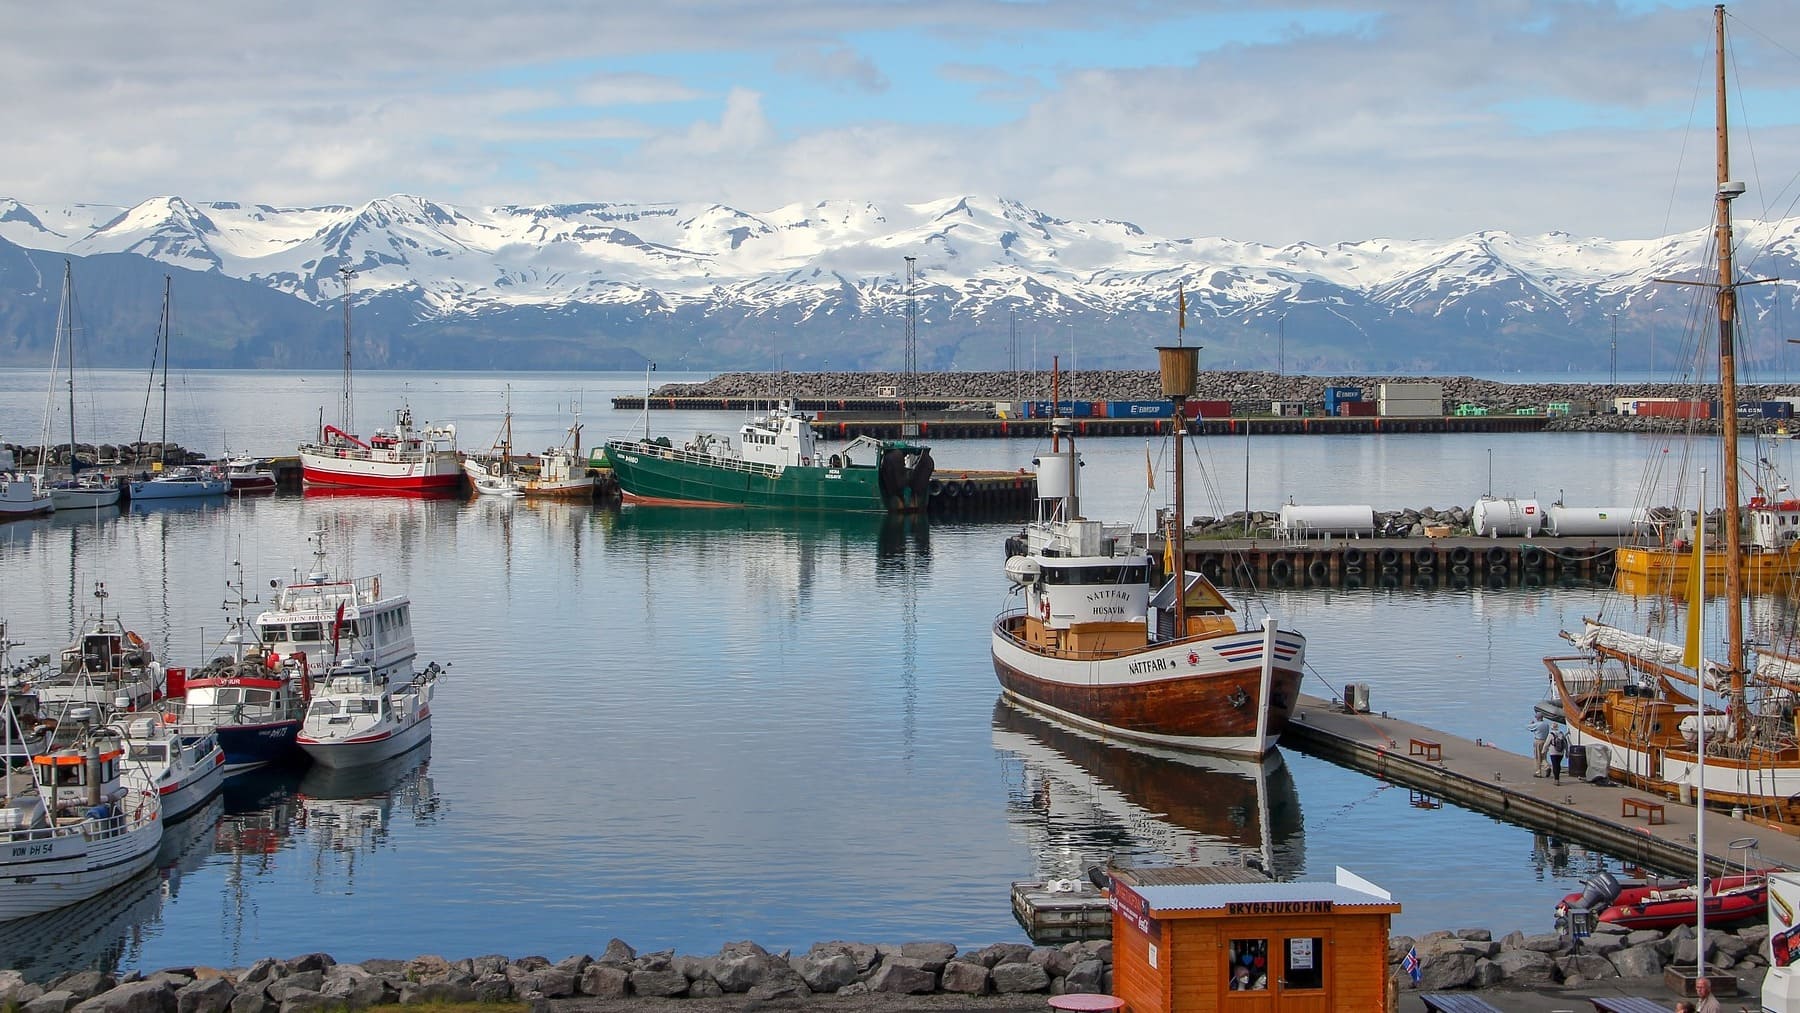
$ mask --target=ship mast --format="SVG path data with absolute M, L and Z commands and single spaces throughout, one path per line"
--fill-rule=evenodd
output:
M 1178 345 L 1157 347 L 1162 395 L 1172 401 L 1174 410 L 1171 422 L 1175 432 L 1174 507 L 1176 515 L 1173 536 L 1176 540 L 1174 574 L 1176 592 L 1176 640 L 1188 637 L 1185 541 L 1184 461 L 1185 453 L 1184 440 L 1186 429 L 1185 401 L 1195 391 L 1199 347 L 1181 345 L 1185 325 L 1185 290 L 1179 295 Z
M 347 434 L 355 432 L 353 420 L 352 371 L 351 282 L 356 273 L 348 264 L 339 266 L 338 273 L 344 288 L 344 341 L 343 364 L 343 388 L 341 398 L 341 430 Z
M 1730 202 L 1745 191 L 1743 183 L 1730 181 L 1725 65 L 1725 5 L 1715 5 L 1716 67 L 1716 158 L 1715 227 L 1718 270 L 1717 305 L 1719 331 L 1719 373 L 1723 454 L 1723 534 L 1725 595 L 1728 606 L 1726 663 L 1731 686 L 1729 703 L 1735 734 L 1741 737 L 1748 731 L 1744 700 L 1744 626 L 1743 611 L 1742 514 L 1739 494 L 1738 425 L 1734 338 L 1736 303 Z

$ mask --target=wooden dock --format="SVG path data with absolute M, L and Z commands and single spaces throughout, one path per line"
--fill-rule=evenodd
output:
M 1651 870 L 1690 877 L 1698 859 L 1693 838 L 1698 825 L 1696 806 L 1660 797 L 1662 822 L 1652 822 L 1653 812 L 1624 816 L 1626 798 L 1646 798 L 1642 791 L 1615 784 L 1599 785 L 1573 779 L 1566 771 L 1561 782 L 1533 777 L 1533 758 L 1380 713 L 1349 713 L 1335 701 L 1304 695 L 1281 744 L 1415 790 L 1422 805 L 1447 801 L 1594 847 Z M 1744 851 L 1729 848 L 1731 842 L 1753 837 L 1758 842 L 1752 859 L 1783 868 L 1800 868 L 1800 829 L 1709 809 L 1704 815 L 1709 866 L 1722 873 L 1744 861 Z M 1515 716 L 1522 727 L 1528 715 Z
M 1615 541 L 1581 537 L 1561 538 L 1539 535 L 1526 538 L 1485 538 L 1473 536 L 1286 540 L 1264 537 L 1186 542 L 1186 565 L 1222 586 L 1288 587 L 1401 587 L 1540 586 L 1565 580 L 1606 581 L 1613 578 Z

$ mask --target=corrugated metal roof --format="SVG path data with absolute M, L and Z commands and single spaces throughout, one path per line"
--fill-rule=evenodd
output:
M 1231 904 L 1269 902 L 1328 901 L 1338 907 L 1389 905 L 1392 901 L 1333 883 L 1319 882 L 1263 882 L 1195 884 L 1139 885 L 1132 887 L 1148 904 L 1154 912 L 1164 912 L 1221 909 Z

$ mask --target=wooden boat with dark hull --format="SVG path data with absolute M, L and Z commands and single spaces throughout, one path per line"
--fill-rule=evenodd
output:
M 995 674 L 1009 699 L 1078 727 L 1147 744 L 1231 755 L 1262 756 L 1274 747 L 1296 704 L 1305 658 L 1305 637 L 1267 618 L 1260 626 L 1240 627 L 1227 600 L 1204 576 L 1186 572 L 1151 594 L 1152 558 L 1126 527 L 1113 527 L 1079 516 L 1077 480 L 1080 468 L 1068 419 L 1052 420 L 1057 441 L 1068 440 L 1067 455 L 1042 457 L 1038 463 L 1038 518 L 1023 530 L 1025 553 L 1008 558 L 1006 569 L 1024 604 L 1000 615 L 991 629 Z M 1181 403 L 1193 389 L 1198 348 L 1162 348 L 1164 389 L 1177 403 L 1174 418 L 1181 418 Z M 1182 466 L 1176 464 L 1175 517 L 1184 517 Z M 1181 460 L 1181 436 L 1178 428 L 1176 460 Z

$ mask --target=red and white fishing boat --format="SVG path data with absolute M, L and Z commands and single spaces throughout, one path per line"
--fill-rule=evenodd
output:
M 276 492 L 278 481 L 267 461 L 247 456 L 232 456 L 228 450 L 223 468 L 231 493 L 240 495 Z
M 299 445 L 303 480 L 308 486 L 408 493 L 454 493 L 460 491 L 463 480 L 462 456 L 457 449 L 455 425 L 426 423 L 424 429 L 415 429 L 410 407 L 405 404 L 395 411 L 392 429 L 378 430 L 366 442 L 354 434 L 350 280 L 354 272 L 342 267 L 341 272 L 345 287 L 343 388 L 338 425 L 321 424 L 316 441 Z
M 324 425 L 318 441 L 299 446 L 304 481 L 309 485 L 349 487 L 380 491 L 415 492 L 457 492 L 463 481 L 462 455 L 457 451 L 455 426 L 448 424 L 414 430 L 410 408 L 404 405 L 395 411 L 393 428 L 378 431 L 366 442 L 338 426 Z
M 1307 641 L 1299 632 L 1281 628 L 1273 617 L 1246 628 L 1233 619 L 1233 608 L 1203 575 L 1186 572 L 1151 594 L 1152 556 L 1133 543 L 1131 532 L 1079 516 L 1077 489 L 1078 461 L 1071 436 L 1066 456 L 1046 456 L 1038 464 L 1039 517 L 1023 531 L 1023 551 L 1008 558 L 1005 571 L 1024 598 L 1023 607 L 1004 611 L 991 628 L 995 672 L 1008 699 L 1068 723 L 1109 735 L 1157 745 L 1231 755 L 1261 756 L 1274 748 L 1298 699 Z M 1161 352 L 1164 393 L 1180 404 L 1194 389 L 1198 348 L 1166 347 Z M 1175 518 L 1183 517 L 1183 470 L 1176 464 Z M 1068 419 L 1058 419 L 1056 429 L 1073 434 Z M 1182 438 L 1177 427 L 1176 460 L 1180 462 Z

